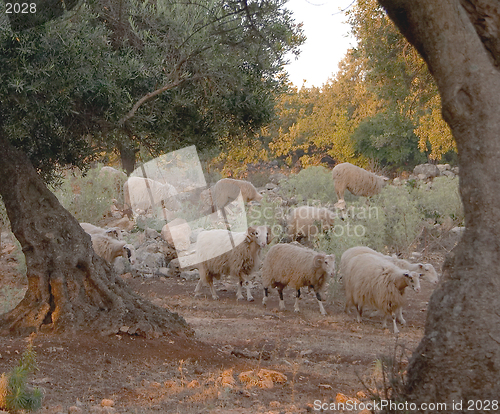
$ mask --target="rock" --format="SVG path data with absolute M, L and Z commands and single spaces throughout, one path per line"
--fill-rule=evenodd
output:
M 190 237 L 190 242 L 192 243 L 196 243 L 198 235 L 203 231 L 206 230 L 203 228 L 197 228 L 199 229 L 192 230 Z
M 277 184 L 271 183 L 272 182 L 265 184 L 265 189 L 268 190 L 273 190 L 277 188 L 278 187 Z
M 459 173 L 459 167 L 452 167 L 451 169 L 451 173 L 452 172 L 456 175 L 460 174 Z
M 458 234 L 463 233 L 461 232 L 465 231 L 465 227 L 460 227 L 458 226 L 453 228 L 452 227 L 451 232 Z
M 187 271 L 183 271 L 180 273 L 180 277 L 185 280 L 190 281 L 194 281 L 199 279 L 199 271 L 197 270 L 191 270 Z
M 422 175 L 426 178 L 423 179 L 428 179 L 436 177 L 440 175 L 440 171 L 438 167 L 436 165 L 430 164 L 421 164 L 414 167 L 413 174 L 418 176 L 420 179 L 420 175 Z
M 158 270 L 158 274 L 159 272 L 160 276 L 168 277 L 172 277 L 176 276 L 177 273 L 174 270 L 167 267 L 160 267 Z
M 282 173 L 274 173 L 269 176 L 269 181 L 274 184 L 276 184 L 278 185 L 280 181 L 286 179 L 286 175 Z
M 441 174 L 442 173 L 445 171 L 447 171 L 451 170 L 450 164 L 438 164 L 437 166 Z
M 451 171 L 445 170 L 447 171 L 445 171 L 441 174 L 443 175 L 450 178 L 454 178 L 455 176 L 455 174 Z

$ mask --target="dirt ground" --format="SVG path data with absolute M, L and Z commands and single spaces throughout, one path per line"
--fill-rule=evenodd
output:
M 362 323 L 356 323 L 354 314 L 345 314 L 342 289 L 337 290 L 333 304 L 330 296 L 326 301 L 327 316 L 321 316 L 314 295 L 304 292 L 300 313 L 293 312 L 293 291 L 285 289 L 286 312 L 278 311 L 278 296 L 274 291 L 266 309 L 261 304 L 262 293 L 257 283 L 254 289 L 255 302 L 236 301 L 236 284 L 226 279 L 217 285 L 219 300 L 213 301 L 206 287 L 202 297 L 194 298 L 195 280 L 184 280 L 180 278 L 134 278 L 125 276 L 128 283 L 140 294 L 157 304 L 182 315 L 196 332 L 192 340 L 175 337 L 149 340 L 127 336 L 98 337 L 87 334 L 71 335 L 37 334 L 33 339 L 39 369 L 29 382 L 43 389 L 45 395 L 41 412 L 48 413 L 208 413 L 213 414 L 296 413 L 317 412 L 318 402 L 329 403 L 341 398 L 340 394 L 366 401 L 363 394 L 368 394 L 360 378 L 373 390 L 381 372 L 375 359 L 393 354 L 396 341 L 407 349 L 408 356 L 414 350 L 423 334 L 427 303 L 434 287 L 423 281 L 421 293 L 407 291 L 408 304 L 403 313 L 407 322 L 397 337 L 388 329 L 382 329 L 381 316 L 367 314 Z M 11 288 L 19 291 L 24 285 L 14 255 L 4 249 L 0 258 L 0 286 L 4 295 Z M 26 349 L 27 338 L 0 337 L 0 373 L 9 371 L 17 362 L 21 353 Z M 438 270 L 442 264 L 434 261 Z M 103 408 L 107 403 L 113 407 Z

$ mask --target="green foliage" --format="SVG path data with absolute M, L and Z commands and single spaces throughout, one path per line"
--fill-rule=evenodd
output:
M 334 200 L 335 194 L 331 171 L 324 167 L 318 166 L 315 166 L 304 169 L 295 175 L 290 175 L 287 180 L 283 180 L 280 185 L 284 196 L 289 197 L 296 197 L 299 203 L 314 201 L 319 201 L 323 204 L 332 204 L 332 200 Z
M 415 189 L 412 194 L 419 208 L 425 217 L 434 219 L 437 223 L 443 223 L 444 220 L 449 217 L 458 225 L 463 225 L 464 217 L 463 205 L 459 193 L 459 182 L 458 178 L 438 177 L 433 180 L 431 188 L 427 189 L 425 183 Z
M 296 25 L 282 0 L 249 1 L 241 2 L 237 0 L 179 3 L 174 0 L 147 1 L 125 0 L 120 6 L 120 15 L 113 15 L 114 7 L 104 7 L 102 2 L 84 3 L 71 13 L 30 30 L 13 31 L 7 18 L 0 18 L 0 126 L 11 143 L 25 152 L 38 170 L 48 179 L 53 179 L 54 170 L 71 164 L 83 168 L 102 151 L 136 149 L 141 142 L 154 154 L 192 144 L 202 148 L 216 145 L 220 137 L 233 137 L 252 134 L 272 118 L 275 96 L 283 89 L 284 78 L 280 77 L 287 53 L 298 54 L 298 47 L 304 40 L 300 26 Z M 139 106 L 131 110 L 143 98 Z
M 385 187 L 381 193 L 373 198 L 376 205 L 382 208 L 385 219 L 385 244 L 398 252 L 407 250 L 415 240 L 419 233 L 422 227 L 423 215 L 416 201 L 411 196 L 407 189 L 403 187 L 389 186 Z
M 27 412 L 36 411 L 41 407 L 43 396 L 41 389 L 36 388 L 32 388 L 27 385 L 27 380 L 29 375 L 38 369 L 36 361 L 36 354 L 30 342 L 25 352 L 22 355 L 18 365 L 11 370 L 8 374 L 3 374 L 0 378 L 0 409 L 4 409 L 10 412 L 15 413 L 23 410 Z
M 106 214 L 113 203 L 113 199 L 117 200 L 119 204 L 123 204 L 123 182 L 126 180 L 116 180 L 111 176 L 99 176 L 100 166 L 88 170 L 86 174 L 76 171 L 67 171 L 64 177 L 53 190 L 60 203 L 72 214 L 76 217 L 79 222 L 86 222 L 97 224 Z
M 380 165 L 392 167 L 411 166 L 426 162 L 425 155 L 417 151 L 418 145 L 418 138 L 414 132 L 415 126 L 410 118 L 401 116 L 397 111 L 385 111 L 377 114 L 370 118 L 364 119 L 354 132 L 352 137 L 355 143 L 355 147 L 358 152 L 369 158 L 377 161 Z

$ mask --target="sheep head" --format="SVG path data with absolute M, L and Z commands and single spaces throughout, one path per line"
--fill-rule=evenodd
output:
M 418 263 L 419 272 L 421 277 L 423 277 L 428 281 L 434 284 L 437 284 L 439 280 L 439 277 L 434 268 L 431 264 L 426 264 Z
M 329 277 L 333 277 L 335 273 L 335 254 L 327 255 L 323 253 L 319 253 L 314 257 L 313 261 L 313 265 L 315 269 L 321 268 Z
M 414 291 L 418 293 L 420 290 L 420 274 L 417 272 L 411 271 L 408 276 L 404 275 L 408 278 L 408 284 Z
M 267 245 L 268 235 L 268 231 L 267 226 L 250 226 L 247 231 L 247 235 L 245 241 L 250 244 L 253 240 L 261 249 Z

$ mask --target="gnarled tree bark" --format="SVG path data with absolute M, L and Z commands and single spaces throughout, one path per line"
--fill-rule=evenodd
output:
M 447 257 L 443 270 L 444 280 L 432 295 L 429 305 L 424 337 L 413 356 L 408 371 L 407 399 L 416 403 L 435 402 L 447 403 L 449 412 L 466 412 L 467 400 L 476 401 L 498 400 L 500 393 L 500 140 L 500 74 L 499 70 L 500 2 L 493 0 L 379 0 L 397 26 L 422 55 L 435 79 L 442 97 L 443 115 L 452 130 L 458 148 L 460 172 L 460 192 L 464 206 L 466 230 L 460 243 Z M 462 409 L 452 409 L 452 401 L 463 401 Z M 474 412 L 490 412 L 484 407 L 474 407 Z
M 126 333 L 150 337 L 174 334 L 188 335 L 192 332 L 182 317 L 154 305 L 133 292 L 105 261 L 94 253 L 89 235 L 84 232 L 75 218 L 63 208 L 38 175 L 25 154 L 15 148 L 2 136 L 0 132 L 0 190 L 11 224 L 11 229 L 21 245 L 26 259 L 28 288 L 24 298 L 14 309 L 0 317 L 0 332 L 22 334 L 42 330 L 58 332 L 66 331 L 89 330 L 105 334 Z

